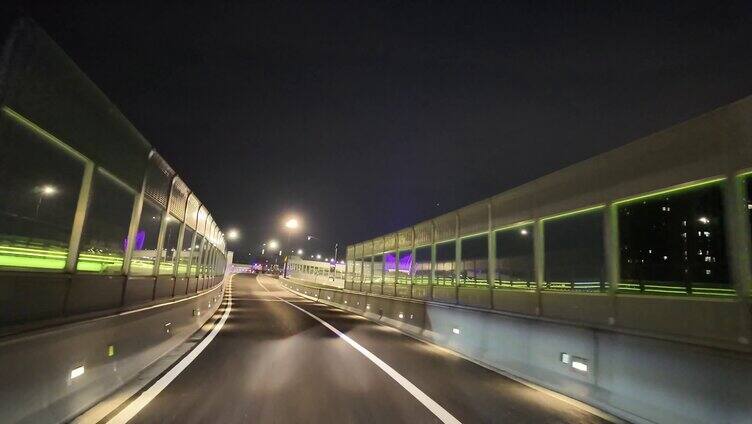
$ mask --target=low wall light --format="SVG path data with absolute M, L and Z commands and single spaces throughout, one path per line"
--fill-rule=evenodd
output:
M 83 375 L 85 372 L 85 367 L 83 366 L 79 366 L 70 371 L 70 379 L 74 379 L 79 377 Z

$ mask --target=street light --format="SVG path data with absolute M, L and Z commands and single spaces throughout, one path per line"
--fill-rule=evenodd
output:
M 285 227 L 291 230 L 297 229 L 299 227 L 299 223 L 297 219 L 295 218 L 289 218 L 285 223 Z
M 57 192 L 57 187 L 50 185 L 43 185 L 36 190 L 39 192 L 39 197 L 36 208 L 35 216 L 38 217 L 41 204 L 44 197 L 49 197 L 55 195 Z
M 228 240 L 234 240 L 238 238 L 239 238 L 239 231 L 236 229 L 229 229 L 227 235 Z
M 297 255 L 299 255 L 299 256 L 303 254 L 303 250 L 302 249 L 298 249 L 297 251 Z
M 316 259 L 320 260 L 321 259 L 321 255 L 319 254 L 317 254 L 316 257 Z
M 276 240 L 272 240 L 268 242 L 268 245 L 269 249 L 273 250 L 277 248 L 278 247 L 278 243 Z

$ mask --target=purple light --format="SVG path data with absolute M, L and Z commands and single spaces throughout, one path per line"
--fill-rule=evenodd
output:
M 401 252 L 399 260 L 399 272 L 410 273 L 412 269 L 412 252 Z
M 146 231 L 144 230 L 138 230 L 136 234 L 135 241 L 136 239 L 135 245 L 135 249 L 133 250 L 142 250 L 145 242 L 146 236 Z M 128 247 L 128 243 L 127 236 L 123 241 L 123 251 L 126 251 Z
M 384 253 L 384 267 L 385 271 L 389 272 L 389 271 L 393 272 L 396 271 L 396 254 L 392 252 L 388 253 Z

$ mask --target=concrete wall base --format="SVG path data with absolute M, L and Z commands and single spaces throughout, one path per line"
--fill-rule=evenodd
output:
M 0 341 L 0 381 L 6 382 L 0 393 L 0 422 L 43 423 L 56 423 L 69 421 L 123 385 L 155 361 L 183 342 L 204 324 L 220 306 L 227 280 L 209 290 L 190 297 L 159 305 L 19 335 Z M 83 366 L 83 374 L 72 379 L 71 371 Z
M 331 296 L 331 300 L 306 295 L 310 299 L 334 306 L 396 328 L 409 335 L 451 350 L 484 366 L 504 372 L 570 397 L 632 422 L 655 423 L 752 423 L 752 358 L 748 354 L 638 336 L 614 333 L 603 330 L 510 316 L 435 303 L 356 293 L 365 297 L 366 308 L 358 308 L 335 301 L 343 297 Z M 587 371 L 576 370 L 571 364 L 574 359 L 587 365 Z M 282 280 L 284 284 L 293 289 L 307 287 L 297 282 Z M 569 354 L 570 364 L 562 363 L 562 354 Z

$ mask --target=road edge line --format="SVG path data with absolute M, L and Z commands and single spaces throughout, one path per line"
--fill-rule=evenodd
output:
M 208 335 L 193 349 L 174 366 L 130 403 L 113 417 L 107 421 L 107 424 L 124 424 L 134 417 L 144 408 L 191 364 L 215 338 L 224 325 L 230 314 L 232 307 L 232 279 L 228 285 L 228 302 L 225 310 L 221 318 Z
M 404 388 L 409 393 L 439 419 L 444 423 L 449 424 L 461 424 L 461 422 L 439 404 L 431 398 L 406 378 L 382 360 L 365 348 L 343 333 L 327 322 L 306 310 L 282 298 L 272 295 L 276 298 L 297 309 L 317 321 L 335 334 L 368 359 Z M 270 292 L 257 278 L 257 282 L 268 292 Z
M 283 286 L 285 290 L 296 296 L 352 314 L 362 317 L 375 324 L 397 331 L 401 334 L 457 357 L 466 360 L 490 371 L 494 372 L 530 388 L 610 422 L 614 424 L 627 424 L 631 422 L 647 422 L 642 419 L 624 411 L 618 411 L 630 417 L 625 419 L 598 406 L 590 404 L 548 388 L 542 385 L 488 364 L 446 347 L 439 345 L 428 339 L 405 331 L 388 323 L 382 322 L 365 315 L 347 309 L 343 309 L 342 305 L 328 302 L 309 295 L 304 294 L 290 288 Z

